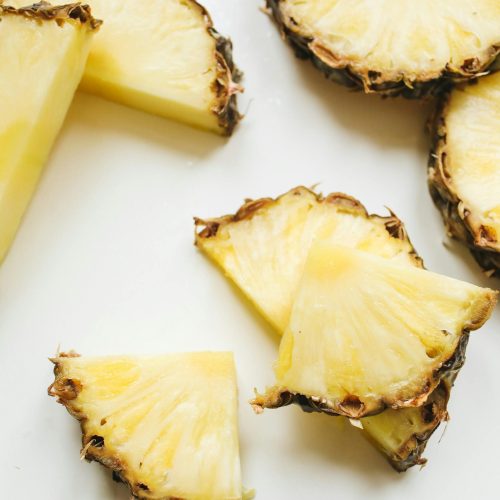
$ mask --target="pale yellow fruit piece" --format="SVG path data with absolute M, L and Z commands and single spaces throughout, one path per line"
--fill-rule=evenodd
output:
M 311 247 L 286 330 L 281 343 L 279 357 L 276 367 L 276 387 L 289 392 L 326 400 L 335 412 L 349 416 L 362 416 L 381 410 L 386 406 L 393 407 L 420 406 L 440 380 L 439 371 L 454 355 L 464 332 L 478 328 L 487 320 L 496 301 L 496 292 L 360 251 L 318 240 Z M 343 407 L 354 399 L 359 402 L 357 413 L 350 415 L 350 410 Z
M 235 368 L 232 353 L 199 352 L 145 357 L 122 356 L 112 357 L 59 357 L 53 360 L 56 365 L 56 380 L 50 390 L 82 422 L 84 450 L 88 458 L 98 460 L 114 469 L 129 485 L 133 494 L 140 498 L 157 499 L 175 498 L 194 500 L 236 500 L 242 498 L 237 416 L 237 392 Z
M 481 226 L 487 227 L 490 234 L 488 245 L 500 251 L 500 77 L 500 73 L 495 73 L 479 80 L 477 84 L 455 89 L 451 94 L 445 117 L 446 123 L 446 138 L 447 150 L 446 167 L 449 185 L 463 203 L 462 209 L 469 212 L 468 220 L 478 238 L 481 234 Z
M 93 30 L 91 21 L 83 22 L 77 19 L 68 19 L 59 23 L 54 20 L 25 16 L 18 13 L 3 11 L 0 6 L 0 99 L 2 110 L 0 114 L 0 261 L 4 258 L 12 242 L 36 187 L 42 171 L 81 78 L 90 47 Z
M 220 133 L 227 133 L 226 125 L 220 123 L 217 113 L 221 102 L 228 99 L 227 93 L 233 91 L 229 70 L 216 49 L 216 39 L 211 33 L 211 23 L 202 7 L 192 0 L 150 0 L 143 2 L 136 0 L 89 0 L 90 4 L 95 15 L 105 21 L 98 36 L 94 41 L 82 83 L 84 90 L 144 111 L 185 122 L 192 125 Z M 218 80 L 222 85 L 222 97 L 218 96 Z

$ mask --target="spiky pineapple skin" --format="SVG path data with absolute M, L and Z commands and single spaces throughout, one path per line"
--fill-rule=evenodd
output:
M 304 60 L 310 60 L 315 67 L 324 74 L 327 79 L 347 87 L 353 90 L 379 94 L 385 97 L 396 97 L 400 96 L 409 99 L 420 99 L 432 97 L 441 93 L 456 83 L 474 78 L 496 63 L 497 57 L 500 53 L 500 46 L 492 46 L 487 55 L 482 59 L 476 58 L 465 61 L 459 71 L 451 71 L 445 67 L 439 76 L 433 75 L 422 75 L 420 79 L 414 80 L 409 84 L 402 75 L 399 80 L 392 80 L 380 72 L 367 67 L 362 71 L 354 71 L 346 59 L 338 68 L 342 57 L 321 46 L 321 42 L 301 33 L 300 28 L 287 20 L 280 5 L 285 0 L 266 0 L 267 9 L 277 26 L 283 38 L 288 41 L 297 57 Z M 314 41 L 322 53 L 321 59 L 311 47 Z
M 40 2 L 18 8 L 7 5 L 3 5 L 0 0 L 0 9 L 2 14 L 17 15 L 23 16 L 31 19 L 48 20 L 56 20 L 59 24 L 71 19 L 78 20 L 82 25 L 86 25 L 92 30 L 97 30 L 103 21 L 93 18 L 89 5 L 83 5 L 79 3 L 60 5 L 52 5 L 44 0 Z
M 359 200 L 344 193 L 336 192 L 324 196 L 304 186 L 298 186 L 275 198 L 262 198 L 254 200 L 247 199 L 241 207 L 233 214 L 229 214 L 221 217 L 206 219 L 195 217 L 195 245 L 202 249 L 205 240 L 216 237 L 219 230 L 224 226 L 253 218 L 260 211 L 278 203 L 283 198 L 290 195 L 297 196 L 312 195 L 317 203 L 333 207 L 337 207 L 371 220 L 378 224 L 383 225 L 389 236 L 408 244 L 410 257 L 416 267 L 423 267 L 423 262 L 411 243 L 404 225 L 400 219 L 393 213 L 388 216 L 380 216 L 376 214 L 370 214 Z
M 415 267 L 423 268 L 424 264 L 412 244 L 402 221 L 393 213 L 385 217 L 369 213 L 360 201 L 348 195 L 341 193 L 332 193 L 325 196 L 303 186 L 299 186 L 276 198 L 264 198 L 253 200 L 247 200 L 235 213 L 216 218 L 206 219 L 195 218 L 195 243 L 202 251 L 204 242 L 208 239 L 217 237 L 218 231 L 227 225 L 250 219 L 263 210 L 279 202 L 280 199 L 290 194 L 301 197 L 305 194 L 313 194 L 317 203 L 326 204 L 342 208 L 382 224 L 390 237 L 396 238 L 408 244 L 408 252 Z M 431 395 L 426 403 L 419 408 L 421 415 L 421 421 L 426 423 L 424 430 L 411 434 L 397 452 L 389 454 L 374 440 L 370 438 L 367 432 L 363 432 L 364 436 L 382 453 L 396 471 L 402 472 L 413 466 L 425 463 L 426 460 L 422 458 L 428 440 L 442 422 L 448 418 L 447 407 L 450 391 L 456 376 L 465 358 L 465 349 L 468 335 L 463 335 L 461 345 L 462 349 L 456 351 L 456 360 L 449 369 L 448 376 L 442 380 L 440 384 Z M 284 404 L 298 403 L 305 412 L 316 412 L 330 409 L 324 406 L 320 409 L 322 405 L 303 396 L 294 396 L 289 393 L 285 396 Z
M 241 82 L 243 74 L 234 63 L 232 51 L 233 47 L 230 39 L 223 36 L 215 29 L 211 16 L 204 6 L 195 0 L 187 0 L 202 12 L 201 13 L 204 18 L 207 32 L 216 42 L 215 55 L 217 63 L 217 77 L 213 84 L 216 98 L 212 106 L 212 111 L 217 117 L 218 123 L 223 136 L 231 136 L 236 126 L 243 116 L 238 112 L 237 99 L 237 94 L 243 90 L 239 83 Z
M 441 214 L 448 235 L 466 245 L 474 258 L 477 262 L 489 276 L 500 277 L 500 255 L 495 244 L 496 242 L 489 239 L 487 230 L 479 231 L 469 222 L 470 212 L 464 207 L 462 201 L 449 181 L 448 167 L 449 157 L 447 153 L 447 132 L 446 119 L 450 104 L 452 88 L 442 95 L 430 122 L 432 137 L 432 144 L 428 162 L 428 185 L 430 194 L 435 205 Z

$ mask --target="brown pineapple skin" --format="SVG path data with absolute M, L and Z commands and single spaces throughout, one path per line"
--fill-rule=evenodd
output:
M 447 234 L 462 243 L 467 247 L 474 258 L 488 276 L 500 277 L 500 253 L 497 240 L 491 238 L 487 229 L 483 225 L 479 231 L 470 223 L 470 213 L 454 189 L 448 171 L 449 157 L 448 152 L 446 119 L 450 104 L 452 90 L 449 90 L 442 96 L 430 121 L 430 126 L 432 137 L 432 144 L 428 162 L 428 185 L 430 194 L 435 205 L 441 214 Z
M 288 195 L 301 196 L 313 194 L 317 203 L 331 205 L 344 208 L 349 211 L 383 224 L 389 236 L 407 242 L 410 248 L 409 252 L 416 267 L 424 268 L 423 262 L 412 245 L 402 221 L 393 213 L 385 217 L 369 213 L 360 201 L 348 195 L 341 193 L 334 193 L 324 196 L 303 186 L 299 186 L 276 198 L 264 198 L 253 200 L 247 200 L 235 213 L 216 218 L 207 219 L 195 218 L 195 243 L 202 251 L 204 240 L 216 237 L 219 230 L 223 226 L 250 219 L 260 212 L 279 202 L 280 198 Z M 425 464 L 426 460 L 422 457 L 428 440 L 442 422 L 448 419 L 447 405 L 451 388 L 458 372 L 463 364 L 465 357 L 465 349 L 468 339 L 468 334 L 464 334 L 453 358 L 448 364 L 447 373 L 425 403 L 421 406 L 422 420 L 425 424 L 423 428 L 410 436 L 397 452 L 389 454 L 384 450 L 363 431 L 363 434 L 385 457 L 396 471 L 402 472 L 413 466 Z M 287 392 L 278 397 L 277 406 L 281 406 L 296 403 L 306 412 L 324 412 L 331 415 L 335 415 L 325 402 L 316 401 L 301 395 L 295 395 Z M 256 411 L 262 411 L 261 407 L 257 404 Z
M 87 416 L 76 408 L 74 402 L 83 388 L 82 381 L 75 379 L 65 378 L 61 372 L 61 359 L 71 357 L 79 357 L 80 355 L 73 351 L 58 353 L 56 358 L 49 358 L 54 365 L 54 370 L 55 380 L 48 388 L 48 395 L 56 398 L 57 402 L 63 405 L 72 416 L 80 422 L 80 426 L 82 433 L 82 444 L 81 457 L 90 462 L 95 461 L 112 470 L 113 480 L 125 483 L 128 487 L 133 498 L 138 499 L 150 499 L 149 490 L 146 485 L 137 481 L 129 475 L 127 464 L 107 450 L 103 437 L 94 435 L 88 432 L 86 424 Z M 160 500 L 186 500 L 188 499 L 174 498 L 169 497 Z
M 310 60 L 315 67 L 328 79 L 354 90 L 380 94 L 384 97 L 396 97 L 400 96 L 409 99 L 418 99 L 429 98 L 439 94 L 450 87 L 455 83 L 474 78 L 496 62 L 497 57 L 500 53 L 500 45 L 491 46 L 487 56 L 483 60 L 476 58 L 465 61 L 459 71 L 452 71 L 445 67 L 439 75 L 431 74 L 422 74 L 420 78 L 409 82 L 402 74 L 396 81 L 379 71 L 366 67 L 362 71 L 356 70 L 350 65 L 350 61 L 324 47 L 319 39 L 314 39 L 302 33 L 299 26 L 291 20 L 286 18 L 281 8 L 281 3 L 286 0 L 266 0 L 267 10 L 278 27 L 282 37 L 288 41 L 297 57 L 304 60 Z
M 223 135 L 230 136 L 243 116 L 238 112 L 237 99 L 237 94 L 243 92 L 243 88 L 240 84 L 243 74 L 234 63 L 232 51 L 233 48 L 231 40 L 222 36 L 214 27 L 213 22 L 209 13 L 200 3 L 195 0 L 186 0 L 200 11 L 205 21 L 207 33 L 216 41 L 215 55 L 217 62 L 217 75 L 216 79 L 213 83 L 213 90 L 215 91 L 216 97 L 212 107 L 212 111 L 216 116 Z

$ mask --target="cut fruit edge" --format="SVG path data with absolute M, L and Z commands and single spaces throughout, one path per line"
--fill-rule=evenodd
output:
M 486 275 L 500 277 L 500 251 L 498 242 L 489 238 L 487 228 L 478 231 L 476 221 L 472 221 L 473 215 L 458 196 L 453 186 L 453 181 L 448 172 L 448 164 L 449 160 L 447 138 L 447 127 L 446 122 L 452 96 L 453 88 L 442 95 L 438 104 L 429 121 L 429 126 L 432 137 L 432 144 L 428 162 L 428 185 L 430 193 L 435 205 L 441 214 L 448 236 L 456 239 L 466 245 L 475 259 L 484 270 Z M 470 83 L 472 85 L 480 85 L 482 81 Z
M 352 66 L 352 61 L 332 52 L 324 46 L 321 40 L 302 35 L 293 18 L 288 19 L 280 5 L 284 0 L 266 0 L 267 12 L 277 25 L 282 37 L 289 42 L 296 56 L 301 59 L 309 59 L 315 67 L 325 75 L 328 79 L 354 90 L 361 90 L 367 93 L 378 93 L 386 97 L 395 97 L 400 96 L 412 99 L 418 99 L 430 97 L 437 95 L 455 83 L 487 74 L 488 68 L 495 66 L 500 59 L 500 41 L 483 54 L 481 58 L 465 61 L 460 68 L 443 68 L 441 72 L 422 75 L 420 80 L 409 80 L 400 74 L 387 77 L 380 72 L 368 67 L 356 71 Z

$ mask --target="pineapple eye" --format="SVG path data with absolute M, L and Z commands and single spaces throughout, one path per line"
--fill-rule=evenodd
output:
M 105 447 L 104 446 L 104 437 L 97 435 L 92 436 L 92 437 L 90 441 L 94 447 L 99 448 Z

